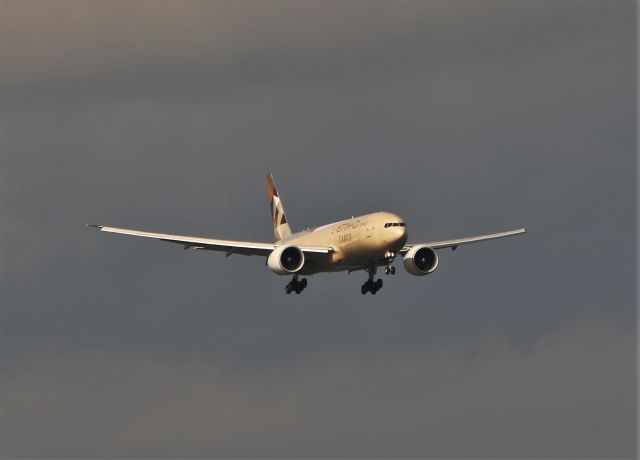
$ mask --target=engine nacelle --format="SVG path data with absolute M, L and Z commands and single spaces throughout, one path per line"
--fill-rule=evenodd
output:
M 281 246 L 272 251 L 267 260 L 267 264 L 270 270 L 279 275 L 286 275 L 297 272 L 302 269 L 305 261 L 303 250 L 295 246 Z
M 403 263 L 406 271 L 415 276 L 423 276 L 431 273 L 438 267 L 438 257 L 434 249 L 428 246 L 422 245 L 416 245 L 410 249 L 404 257 Z

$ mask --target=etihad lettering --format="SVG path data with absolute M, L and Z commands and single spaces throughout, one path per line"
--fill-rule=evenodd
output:
M 364 220 L 358 219 L 359 220 L 344 223 L 338 226 L 334 232 L 339 233 L 343 231 L 355 230 L 360 227 L 366 226 L 369 222 L 368 220 Z

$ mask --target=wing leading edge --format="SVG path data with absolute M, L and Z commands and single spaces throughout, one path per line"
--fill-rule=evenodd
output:
M 496 233 L 480 235 L 471 237 L 423 243 L 416 243 L 404 246 L 400 252 L 402 254 L 407 252 L 414 246 L 419 245 L 425 245 L 434 249 L 450 248 L 454 250 L 460 245 L 461 245 L 508 237 L 526 233 L 526 228 L 522 228 L 513 230 Z
M 250 242 L 240 241 L 215 239 L 191 236 L 157 233 L 143 231 L 130 229 L 89 224 L 88 227 L 94 227 L 104 232 L 114 233 L 149 238 L 183 245 L 185 249 L 193 249 L 208 250 L 226 252 L 228 256 L 234 254 L 268 256 L 278 246 L 273 243 Z M 313 247 L 299 246 L 303 252 L 314 253 L 321 253 L 328 254 L 334 250 L 330 247 Z

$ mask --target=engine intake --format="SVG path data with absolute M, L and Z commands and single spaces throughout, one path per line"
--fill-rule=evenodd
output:
M 270 270 L 277 274 L 284 275 L 295 273 L 301 270 L 305 261 L 304 254 L 301 249 L 295 246 L 283 246 L 275 249 L 268 257 L 267 264 Z
M 406 271 L 415 276 L 423 276 L 432 273 L 437 268 L 439 260 L 435 250 L 428 246 L 418 245 L 411 248 L 404 257 L 403 263 Z

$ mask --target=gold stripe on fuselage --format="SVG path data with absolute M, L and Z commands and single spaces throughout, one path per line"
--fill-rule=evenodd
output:
M 308 261 L 300 274 L 311 274 L 323 271 L 338 271 L 363 268 L 369 265 L 383 260 L 390 252 L 397 253 L 405 244 L 408 238 L 406 227 L 402 218 L 394 214 L 386 212 L 378 212 L 330 224 L 310 230 L 296 233 L 278 242 L 278 245 L 307 246 L 329 246 L 335 248 L 331 254 L 314 256 L 306 255 Z M 385 226 L 385 224 L 403 224 L 392 226 Z

